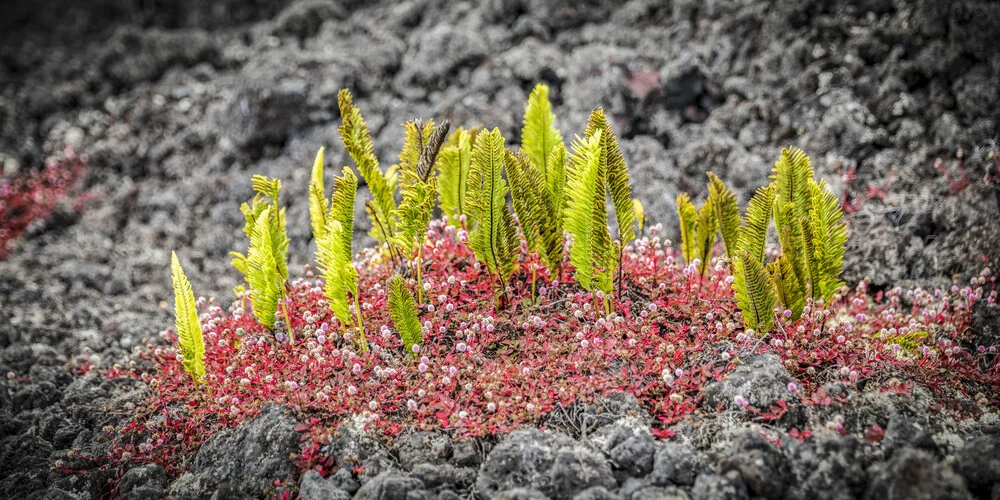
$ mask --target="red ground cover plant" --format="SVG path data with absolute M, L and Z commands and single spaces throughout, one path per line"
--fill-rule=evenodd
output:
M 658 421 L 655 431 L 662 438 L 672 434 L 668 427 L 696 410 L 706 384 L 724 377 L 747 353 L 768 352 L 779 356 L 797 382 L 788 385 L 804 405 L 831 404 L 819 387 L 833 380 L 902 392 L 915 382 L 931 388 L 944 406 L 959 395 L 996 408 L 1000 371 L 995 346 L 962 347 L 969 331 L 971 305 L 982 300 L 996 307 L 995 277 L 987 268 L 967 286 L 935 291 L 894 289 L 870 294 L 864 283 L 841 289 L 829 303 L 811 303 L 800 320 L 792 322 L 779 313 L 775 330 L 763 339 L 745 334 L 731 288 L 727 262 L 717 258 L 705 278 L 677 257 L 671 243 L 656 237 L 657 228 L 627 247 L 623 261 L 626 286 L 610 317 L 594 312 L 591 296 L 572 281 L 571 267 L 565 264 L 558 280 L 542 280 L 538 304 L 529 304 L 530 276 L 526 250 L 507 290 L 510 306 L 499 308 L 488 276 L 465 243 L 467 231 L 434 220 L 425 250 L 424 303 L 420 309 L 427 340 L 418 356 L 406 354 L 387 314 L 385 283 L 397 269 L 368 250 L 359 262 L 361 301 L 369 341 L 377 347 L 362 355 L 343 334 L 325 301 L 321 283 L 309 272 L 292 282 L 287 305 L 298 343 L 264 329 L 249 312 L 249 299 L 240 295 L 227 308 L 212 300 L 198 299 L 206 346 L 206 383 L 196 386 L 177 358 L 174 332 L 162 331 L 162 341 L 147 343 L 142 354 L 154 367 L 144 371 L 134 366 L 112 370 L 110 376 L 134 376 L 150 383 L 147 398 L 118 439 L 118 456 L 159 463 L 172 473 L 184 471 L 200 444 L 216 432 L 255 416 L 267 401 L 288 405 L 299 413 L 303 435 L 302 467 L 329 473 L 333 458 L 322 456 L 321 445 L 345 418 L 362 415 L 370 431 L 392 436 L 411 429 L 444 430 L 456 437 L 490 435 L 537 423 L 558 406 L 618 391 L 632 392 Z M 754 409 L 738 396 L 734 402 L 745 407 L 748 419 L 777 419 L 787 408 Z M 809 430 L 794 433 L 807 439 Z
M 85 158 L 78 156 L 72 148 L 66 148 L 62 159 L 48 161 L 43 169 L 34 171 L 7 181 L 0 179 L 0 258 L 4 257 L 10 250 L 15 239 L 25 231 L 33 221 L 44 219 L 52 212 L 58 202 L 75 184 L 81 177 L 85 169 Z

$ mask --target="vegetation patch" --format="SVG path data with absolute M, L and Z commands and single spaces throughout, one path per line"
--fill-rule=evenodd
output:
M 865 282 L 848 286 L 839 280 L 847 234 L 840 201 L 815 175 L 804 151 L 786 148 L 776 162 L 772 183 L 759 189 L 742 215 L 736 198 L 720 179 L 709 174 L 709 195 L 699 209 L 686 195 L 677 199 L 682 237 L 679 248 L 658 236 L 661 227 L 645 222 L 641 203 L 633 199 L 625 161 L 604 111 L 595 109 L 584 133 L 565 148 L 543 84 L 530 95 L 519 152 L 510 150 L 499 130 L 451 128 L 449 123 L 409 121 L 399 163 L 383 170 L 373 152 L 370 133 L 347 91 L 339 95 L 342 141 L 373 196 L 365 205 L 378 246 L 352 256 L 353 218 L 358 177 L 346 166 L 326 193 L 323 151 L 318 152 L 309 189 L 316 267 L 293 279 L 287 272 L 288 241 L 278 179 L 254 176 L 255 199 L 244 206 L 247 253 L 234 253 L 233 265 L 247 277 L 229 305 L 195 297 L 177 257 L 172 263 L 177 324 L 143 349 L 144 362 L 110 371 L 109 376 L 136 376 L 149 383 L 149 394 L 117 440 L 119 454 L 144 462 L 157 462 L 174 474 L 188 467 L 198 446 L 214 433 L 257 415 L 265 402 L 285 403 L 303 416 L 301 468 L 330 473 L 337 457 L 324 456 L 323 447 L 344 420 L 361 415 L 370 430 L 390 437 L 411 430 L 444 430 L 454 437 L 491 435 L 537 424 L 558 407 L 623 390 L 636 396 L 655 418 L 658 437 L 670 437 L 672 425 L 697 412 L 733 411 L 704 403 L 704 387 L 727 376 L 747 355 L 776 354 L 795 381 L 788 384 L 789 402 L 758 409 L 737 395 L 732 404 L 749 419 L 772 422 L 796 406 L 830 405 L 836 396 L 823 390 L 829 383 L 904 394 L 918 384 L 934 391 L 940 411 L 961 419 L 995 407 L 1000 373 L 995 346 L 968 346 L 972 306 L 981 301 L 996 308 L 995 276 L 987 268 L 968 285 L 944 290 L 869 290 Z M 838 425 L 841 432 L 867 432 Z

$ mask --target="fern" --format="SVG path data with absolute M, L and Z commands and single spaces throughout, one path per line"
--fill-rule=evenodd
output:
M 510 186 L 514 209 L 526 240 L 528 250 L 539 255 L 553 276 L 557 275 L 561 266 L 563 249 L 561 225 L 557 223 L 560 216 L 539 171 L 532 166 L 529 159 L 523 154 L 516 156 L 508 150 L 505 154 L 506 170 Z M 534 276 L 532 282 L 534 288 Z
M 606 212 L 604 208 L 606 196 L 600 170 L 603 130 L 597 130 L 593 135 L 585 139 L 577 138 L 573 144 L 573 153 L 570 160 L 566 186 L 567 199 L 564 214 L 564 228 L 571 238 L 569 257 L 575 269 L 574 276 L 583 289 L 591 292 L 599 290 L 609 294 L 612 290 L 615 259 L 608 229 Z
M 271 221 L 274 208 L 268 205 L 256 220 L 255 225 L 250 237 L 250 245 L 246 258 L 247 273 L 246 280 L 250 289 L 253 312 L 260 323 L 269 329 L 274 329 L 275 317 L 282 294 L 284 280 L 281 274 L 272 242 Z
M 818 272 L 814 256 L 811 225 L 809 215 L 812 207 L 810 183 L 814 175 L 810 160 L 801 149 L 790 147 L 782 150 L 781 154 L 772 171 L 776 192 L 774 207 L 774 220 L 783 254 L 788 254 L 794 271 L 802 289 L 811 297 L 816 295 L 812 289 L 816 283 Z
M 436 129 L 436 123 L 432 120 L 424 121 L 420 119 L 415 119 L 404 123 L 404 144 L 399 156 L 399 169 L 402 174 L 409 172 L 415 174 L 417 173 L 418 165 L 425 149 L 429 143 Z M 441 139 L 443 143 L 444 135 Z
M 391 215 L 396 208 L 395 196 L 398 180 L 397 169 L 391 167 L 384 172 L 380 168 L 378 160 L 374 153 L 374 148 L 370 133 L 358 108 L 354 106 L 351 94 L 347 89 L 342 89 L 338 95 L 338 104 L 343 122 L 339 130 L 345 148 L 354 161 L 373 198 L 373 203 L 366 205 L 371 221 L 372 230 L 368 233 L 383 246 L 395 233 L 395 222 Z
M 740 227 L 737 240 L 737 246 L 738 252 L 747 252 L 751 258 L 763 265 L 766 256 L 765 252 L 767 235 L 770 225 L 775 197 L 775 188 L 773 183 L 765 187 L 759 188 L 750 201 L 744 219 L 744 225 Z
M 726 187 L 722 180 L 715 176 L 712 172 L 708 172 L 709 182 L 709 197 L 715 210 L 715 215 L 722 238 L 726 256 L 731 259 L 735 257 L 739 231 L 742 222 L 736 197 L 732 191 Z
M 508 187 L 502 176 L 505 154 L 504 139 L 497 127 L 491 131 L 478 134 L 473 150 L 467 192 L 470 210 L 475 226 L 469 237 L 469 244 L 478 259 L 485 264 L 488 271 L 499 278 L 501 291 L 506 288 L 506 280 L 514 270 L 514 264 L 519 245 L 516 227 L 506 201 Z
M 454 223 L 457 223 L 460 217 L 466 214 L 467 207 L 466 196 L 466 190 L 472 152 L 472 133 L 460 127 L 451 136 L 446 144 L 440 152 L 437 164 L 438 197 L 442 213 Z
M 775 287 L 777 301 L 787 310 L 792 313 L 791 319 L 795 320 L 801 317 L 805 304 L 805 294 L 803 289 L 795 274 L 790 260 L 787 256 L 783 255 L 773 262 L 767 265 L 766 268 L 771 277 Z
M 761 262 L 746 250 L 741 250 L 737 258 L 734 262 L 734 280 L 732 285 L 738 305 L 741 309 L 745 328 L 754 330 L 759 335 L 765 334 L 771 330 L 774 318 L 773 309 L 776 302 L 775 290 L 773 281 L 764 268 Z
M 548 179 L 550 167 L 549 162 L 553 150 L 564 143 L 560 131 L 554 127 L 555 117 L 549 97 L 549 86 L 539 82 L 529 94 L 528 103 L 524 115 L 521 136 L 521 149 L 540 174 L 542 179 Z
M 714 205 L 714 200 L 710 197 L 705 202 L 702 207 L 698 212 L 698 223 L 696 229 L 698 257 L 700 261 L 699 273 L 704 276 L 708 269 L 719 226 Z
M 692 202 L 689 196 L 685 193 L 681 193 L 676 198 L 675 203 L 680 226 L 682 255 L 686 262 L 691 262 L 697 257 L 697 240 L 698 210 Z
M 633 210 L 636 215 L 637 224 L 639 230 L 641 234 L 644 230 L 646 219 L 645 221 L 646 216 L 644 206 L 638 198 L 634 198 L 633 201 Z
M 321 238 L 326 226 L 326 216 L 329 209 L 329 205 L 325 196 L 324 177 L 324 148 L 321 147 L 318 151 L 313 165 L 309 187 L 309 207 L 310 219 L 314 240 L 318 240 Z
M 635 239 L 635 216 L 632 206 L 632 196 L 630 180 L 625 162 L 613 130 L 605 115 L 603 108 L 598 108 L 592 112 L 585 133 L 587 137 L 593 136 L 599 129 L 602 133 L 601 138 L 600 172 L 599 176 L 606 185 L 609 192 L 615 209 L 615 213 L 618 229 L 618 239 L 622 247 Z
M 421 125 L 417 122 L 411 122 L 407 126 L 407 145 L 403 147 L 407 157 L 412 155 L 406 151 L 413 148 L 416 159 L 408 158 L 406 162 L 413 162 L 412 166 L 401 167 L 402 175 L 401 191 L 402 199 L 397 209 L 393 211 L 393 216 L 397 218 L 396 226 L 398 230 L 390 240 L 409 257 L 420 250 L 425 242 L 427 228 L 433 212 L 437 189 L 436 181 L 430 174 L 446 137 L 450 124 L 446 121 L 442 127 L 435 128 L 432 121 L 428 121 L 426 125 Z M 404 159 L 404 153 L 399 158 Z
M 193 378 L 196 384 L 204 380 L 205 374 L 204 356 L 205 350 L 203 335 L 197 312 L 195 299 L 191 285 L 182 268 L 176 253 L 172 251 L 171 258 L 171 273 L 173 288 L 175 296 L 175 327 L 178 337 L 178 347 L 183 358 L 182 364 L 184 368 Z
M 563 219 L 562 215 L 565 205 L 565 188 L 566 180 L 567 152 L 564 144 L 560 141 L 551 151 L 547 165 L 546 179 L 545 180 L 549 190 L 554 210 L 557 215 L 555 222 L 555 232 L 562 237 L 563 231 Z
M 808 183 L 815 176 L 809 157 L 800 149 L 795 147 L 783 148 L 781 154 L 772 171 L 771 179 L 775 181 L 776 191 L 775 206 L 779 208 L 789 204 L 794 207 L 793 212 L 796 220 L 807 217 L 811 206 L 811 194 Z
M 417 357 L 418 353 L 413 349 L 414 344 L 422 346 L 424 342 L 423 331 L 418 318 L 416 306 L 413 296 L 406 286 L 405 281 L 401 276 L 395 275 L 388 281 L 389 295 L 388 299 L 390 316 L 399 334 L 405 350 L 412 356 Z
M 810 185 L 812 206 L 810 216 L 810 223 L 817 273 L 817 282 L 812 288 L 814 299 L 829 300 L 844 283 L 839 278 L 843 268 L 843 260 L 847 239 L 847 227 L 838 199 L 829 189 L 823 181 L 817 183 L 810 178 Z
M 252 185 L 256 195 L 250 204 L 242 204 L 241 209 L 246 219 L 244 231 L 250 241 L 247 255 L 231 251 L 233 258 L 232 264 L 243 273 L 250 289 L 254 315 L 260 323 L 270 329 L 274 328 L 275 314 L 284 294 L 284 286 L 288 278 L 287 263 L 288 248 L 290 241 L 287 235 L 285 209 L 278 207 L 281 184 L 279 180 L 255 174 L 252 179 Z M 286 314 L 286 325 L 289 329 L 290 338 L 294 339 Z
M 329 205 L 329 212 L 325 215 L 326 224 L 321 237 L 316 240 L 316 261 L 324 281 L 324 293 L 331 310 L 344 327 L 354 326 L 360 334 L 359 346 L 364 353 L 368 350 L 358 300 L 358 274 L 353 265 L 353 219 L 358 179 L 349 167 L 344 167 L 341 175 L 335 179 L 334 190 Z M 351 298 L 354 302 L 355 309 L 353 317 L 350 310 Z

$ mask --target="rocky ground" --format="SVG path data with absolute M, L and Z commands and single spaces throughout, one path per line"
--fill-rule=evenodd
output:
M 780 148 L 793 143 L 810 153 L 819 174 L 861 203 L 853 216 L 845 277 L 849 283 L 870 276 L 874 290 L 899 285 L 945 286 L 968 281 L 1000 245 L 1000 200 L 990 158 L 1000 121 L 1000 5 L 990 1 L 879 0 L 771 2 L 746 0 L 436 2 L 413 0 L 374 5 L 350 0 L 176 2 L 39 0 L 7 6 L 0 24 L 0 166 L 9 177 L 72 145 L 89 157 L 89 169 L 80 189 L 93 195 L 82 213 L 63 206 L 49 221 L 35 225 L 0 266 L 0 388 L 0 491 L 19 498 L 101 498 L 113 493 L 129 498 L 258 496 L 276 477 L 291 477 L 310 498 L 542 497 L 617 498 L 960 498 L 1000 496 L 1000 425 L 993 414 L 955 424 L 934 415 L 920 397 L 892 401 L 859 391 L 839 411 L 845 419 L 888 429 L 879 445 L 822 431 L 806 445 L 786 436 L 778 448 L 736 415 L 707 412 L 664 442 L 650 437 L 648 415 L 621 396 L 607 409 L 577 408 L 552 418 L 544 431 L 528 429 L 490 441 L 450 442 L 442 435 L 408 435 L 386 444 L 347 429 L 333 451 L 360 456 L 362 475 L 345 468 L 330 478 L 297 474 L 287 457 L 297 446 L 295 414 L 274 407 L 250 424 L 214 437 L 201 449 L 190 473 L 174 479 L 152 465 L 122 471 L 97 458 L 110 449 L 105 427 L 118 425 L 143 393 L 142 382 L 99 376 L 171 323 L 168 252 L 177 248 L 198 294 L 226 298 L 239 276 L 228 265 L 227 252 L 242 247 L 240 203 L 249 197 L 251 172 L 283 178 L 294 264 L 299 269 L 310 260 L 306 189 L 313 154 L 324 145 L 331 165 L 347 163 L 337 140 L 336 91 L 350 87 L 370 124 L 380 158 L 388 164 L 401 144 L 401 123 L 417 115 L 500 127 L 514 144 L 527 94 L 536 81 L 549 82 L 563 135 L 579 134 L 591 109 L 600 104 L 614 118 L 639 196 L 653 220 L 675 235 L 674 195 L 682 191 L 703 194 L 705 170 L 713 170 L 738 191 L 743 202 L 763 183 Z M 978 344 L 998 344 L 997 311 L 978 310 L 975 333 Z M 807 415 L 781 429 L 807 422 L 822 426 L 832 415 Z M 781 370 L 762 361 L 754 370 Z

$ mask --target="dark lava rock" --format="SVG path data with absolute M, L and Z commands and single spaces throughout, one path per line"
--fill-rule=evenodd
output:
M 614 487 L 616 483 L 610 467 L 602 455 L 579 444 L 561 433 L 534 429 L 523 429 L 511 433 L 489 453 L 478 475 L 476 486 L 487 498 L 495 498 L 499 492 L 520 488 L 530 488 L 541 492 L 546 495 L 567 498 L 593 486 Z
M 904 498 L 917 500 L 930 499 L 964 500 L 973 498 L 966 486 L 965 481 L 948 466 L 938 461 L 926 452 L 909 448 L 904 448 L 895 452 L 889 461 L 873 465 L 869 470 L 870 482 L 863 498 L 869 500 L 892 498 Z
M 639 490 L 632 494 L 631 500 L 690 500 L 689 495 L 682 489 L 675 487 L 662 487 L 650 486 Z
M 337 487 L 337 482 L 332 479 L 324 479 L 316 470 L 310 470 L 303 474 L 300 480 L 299 487 L 299 495 L 301 500 L 346 500 L 351 498 L 351 494 Z
M 688 486 L 693 485 L 698 474 L 706 470 L 705 460 L 690 446 L 684 443 L 667 441 L 658 445 L 656 449 L 652 473 L 648 476 L 652 484 L 663 486 L 674 484 Z
M 357 500 L 408 500 L 409 494 L 415 491 L 421 490 L 424 486 L 420 480 L 389 471 L 378 475 L 369 481 L 360 489 L 354 497 Z
M 982 498 L 996 498 L 1000 490 L 1000 436 L 993 435 L 972 440 L 968 442 L 955 454 L 956 458 L 954 465 L 956 471 L 964 478 L 968 488 L 975 496 Z
M 746 487 L 737 471 L 730 471 L 724 474 L 717 474 L 703 473 L 698 476 L 691 491 L 691 498 L 694 500 L 749 500 L 750 497 Z
M 777 355 L 770 354 L 749 356 L 721 381 L 710 384 L 704 389 L 703 405 L 712 409 L 720 407 L 732 410 L 743 410 L 733 401 L 737 395 L 746 399 L 750 405 L 761 410 L 765 410 L 779 401 L 791 402 L 798 398 L 788 391 L 788 383 L 793 380 Z
M 572 498 L 575 500 L 621 500 L 623 496 L 612 492 L 601 486 L 597 486 L 586 489 Z
M 192 470 L 173 482 L 170 488 L 171 495 L 183 498 L 196 498 L 226 491 L 241 496 L 262 496 L 274 486 L 275 480 L 290 480 L 298 474 L 297 468 L 290 457 L 299 450 L 299 440 L 295 428 L 298 422 L 282 407 L 271 405 L 264 408 L 258 417 L 233 429 L 222 431 L 209 438 L 198 451 Z
M 471 486 L 475 482 L 477 474 L 476 470 L 469 468 L 461 468 L 446 464 L 435 464 L 426 463 L 416 465 L 413 469 L 411 475 L 415 478 L 419 479 L 428 489 L 439 489 L 443 488 L 456 489 L 465 489 Z
M 119 498 L 124 499 L 136 500 L 163 497 L 168 480 L 166 473 L 160 465 L 150 464 L 133 468 L 127 471 L 122 477 L 118 487 Z
M 401 435 L 395 442 L 395 450 L 399 461 L 405 470 L 410 470 L 418 464 L 429 463 L 436 463 L 445 459 L 450 449 L 449 437 L 445 434 L 427 431 L 422 431 Z
M 615 475 L 621 480 L 627 477 L 642 477 L 648 474 L 653 470 L 654 456 L 654 443 L 651 436 L 644 434 L 639 434 L 628 438 L 616 445 L 610 450 L 609 457 L 616 465 Z
M 748 490 L 752 495 L 772 500 L 777 500 L 781 499 L 791 478 L 791 474 L 781 450 L 758 435 L 750 435 L 739 446 L 737 451 L 722 458 L 719 464 L 719 469 L 723 472 L 735 471 L 739 473 Z
M 846 436 L 830 439 L 815 439 L 805 442 L 789 438 L 783 441 L 783 449 L 792 473 L 785 498 L 789 500 L 844 500 L 859 497 L 864 491 L 867 481 L 867 474 L 865 468 L 868 459 L 863 452 L 864 443 L 851 436 Z

